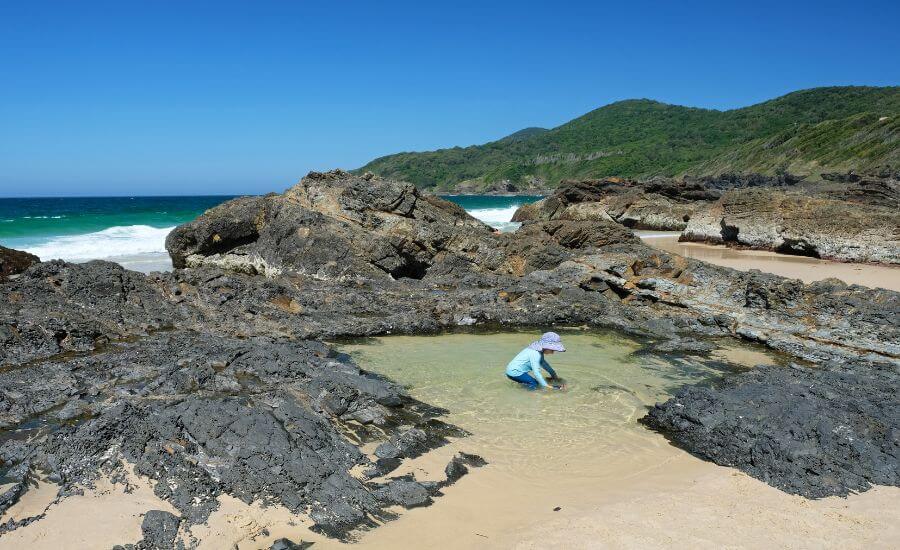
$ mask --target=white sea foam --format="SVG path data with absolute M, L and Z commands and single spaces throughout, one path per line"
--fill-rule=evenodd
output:
M 520 205 L 517 204 L 502 208 L 491 208 L 473 209 L 468 211 L 470 215 L 501 231 L 513 231 L 518 228 L 521 224 L 517 222 L 511 222 L 510 220 Z
M 53 237 L 48 240 L 26 247 L 27 251 L 37 255 L 43 260 L 58 259 L 77 262 L 95 259 L 108 259 L 126 256 L 131 257 L 149 255 L 156 256 L 167 253 L 164 245 L 166 236 L 174 227 L 158 228 L 145 225 L 134 225 L 130 226 L 115 226 L 97 232 L 85 234 Z

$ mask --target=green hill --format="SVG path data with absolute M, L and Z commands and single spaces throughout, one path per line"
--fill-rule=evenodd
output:
M 863 113 L 840 119 L 823 121 L 817 124 L 795 124 L 769 137 L 756 139 L 733 147 L 724 153 L 691 169 L 692 173 L 703 175 L 731 172 L 745 173 L 754 172 L 770 174 L 780 172 L 806 175 L 834 171 L 843 172 L 854 170 L 863 172 L 874 171 L 884 168 L 896 170 L 900 167 L 900 117 L 896 113 L 890 116 L 879 113 Z
M 463 181 L 486 185 L 504 180 L 519 184 L 537 180 L 553 187 L 560 179 L 617 176 L 639 177 L 755 171 L 769 174 L 782 170 L 803 174 L 852 169 L 864 170 L 879 167 L 898 168 L 898 118 L 900 114 L 900 87 L 832 87 L 798 91 L 757 105 L 725 111 L 676 106 L 645 99 L 620 101 L 600 108 L 551 130 L 531 128 L 483 145 L 418 153 L 401 153 L 378 158 L 358 170 L 413 182 L 421 187 L 450 191 Z

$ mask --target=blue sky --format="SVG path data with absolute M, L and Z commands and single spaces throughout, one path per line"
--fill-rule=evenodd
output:
M 644 97 L 672 103 L 722 109 L 748 105 L 798 89 L 827 85 L 900 85 L 899 2 L 487 2 L 342 2 L 260 1 L 32 2 L 0 0 L 0 196 L 256 193 L 287 188 L 310 169 L 355 168 L 375 157 L 394 152 L 483 143 L 528 126 L 553 127 L 602 105 L 621 99 Z

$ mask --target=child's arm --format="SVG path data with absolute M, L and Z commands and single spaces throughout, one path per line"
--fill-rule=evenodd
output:
M 536 358 L 533 355 L 530 359 L 530 364 L 532 372 L 535 378 L 544 389 L 548 388 L 548 385 L 543 376 L 540 369 L 543 361 Z M 536 356 L 540 357 L 539 352 Z
M 553 379 L 557 378 L 557 376 L 554 370 L 542 355 L 541 358 L 541 365 L 545 371 L 546 370 L 550 375 L 551 379 Z

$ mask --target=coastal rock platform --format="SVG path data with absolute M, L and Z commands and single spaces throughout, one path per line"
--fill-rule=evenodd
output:
M 810 497 L 845 494 L 876 484 L 898 485 L 900 420 L 896 396 L 900 355 L 900 294 L 828 281 L 811 284 L 756 272 L 739 272 L 648 248 L 623 225 L 600 216 L 553 215 L 527 223 L 514 234 L 498 234 L 454 205 L 399 182 L 335 171 L 311 174 L 284 194 L 234 199 L 173 230 L 166 244 L 177 270 L 145 276 L 106 262 L 36 264 L 0 286 L 0 467 L 10 486 L 0 497 L 0 510 L 12 506 L 39 473 L 60 485 L 60 499 L 104 475 L 120 478 L 122 463 L 154 481 L 156 494 L 173 506 L 184 526 L 205 521 L 222 495 L 308 513 L 319 531 L 339 537 L 391 517 L 390 506 L 424 506 L 462 471 L 451 464 L 444 479 L 421 482 L 389 475 L 401 462 L 466 434 L 440 420 L 442 411 L 411 399 L 401 387 L 368 372 L 320 341 L 336 337 L 562 325 L 613 328 L 658 342 L 659 353 L 702 352 L 705 338 L 727 336 L 760 343 L 794 358 L 795 368 L 767 367 L 728 377 L 719 387 L 689 387 L 652 410 L 644 421 L 695 455 L 742 470 L 785 491 Z M 360 450 L 365 443 L 382 443 L 372 456 Z M 33 518 L 3 525 L 12 531 Z

